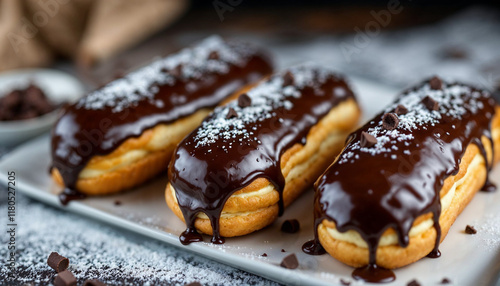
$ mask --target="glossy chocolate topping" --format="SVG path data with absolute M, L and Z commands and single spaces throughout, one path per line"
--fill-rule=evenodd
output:
M 409 232 L 416 218 L 427 213 L 432 213 L 437 236 L 435 246 L 429 257 L 439 257 L 438 247 L 441 234 L 439 220 L 441 210 L 440 191 L 446 178 L 458 173 L 461 158 L 469 144 L 477 144 L 485 157 L 484 147 L 480 140 L 484 136 L 491 141 L 490 127 L 492 118 L 495 113 L 495 102 L 487 92 L 463 84 L 442 82 L 441 86 L 433 87 L 432 80 L 404 93 L 388 108 L 350 136 L 346 147 L 335 162 L 316 183 L 315 205 L 316 241 L 317 245 L 317 227 L 324 218 L 334 222 L 339 233 L 355 229 L 368 244 L 369 256 L 369 265 L 352 273 L 357 278 L 375 282 L 377 275 L 386 277 L 378 282 L 387 282 L 387 270 L 376 266 L 376 250 L 382 234 L 389 228 L 395 229 L 400 247 L 406 247 L 409 242 Z M 363 131 L 376 138 L 376 143 L 372 146 L 360 146 Z M 392 115 L 396 115 L 396 108 L 400 111 L 395 124 Z
M 128 138 L 140 136 L 144 131 L 162 123 L 169 123 L 192 114 L 198 110 L 212 107 L 248 83 L 253 82 L 272 72 L 272 66 L 266 55 L 254 47 L 235 41 L 225 41 L 214 35 L 195 46 L 154 62 L 124 77 L 111 82 L 102 88 L 91 93 L 67 108 L 53 129 L 52 144 L 53 167 L 57 168 L 61 174 L 66 187 L 74 191 L 79 173 L 93 156 L 109 154 Z
M 181 236 L 181 242 L 185 244 L 202 239 L 193 227 L 198 212 L 205 213 L 211 221 L 213 232 L 212 243 L 223 243 L 219 233 L 219 218 L 226 201 L 235 192 L 247 186 L 258 178 L 266 178 L 273 184 L 280 194 L 280 214 L 283 210 L 282 193 L 285 181 L 280 168 L 282 154 L 296 143 L 304 144 L 309 130 L 340 102 L 353 97 L 353 93 L 344 80 L 325 69 L 305 65 L 292 68 L 287 72 L 274 76 L 240 97 L 224 106 L 219 107 L 194 131 L 181 142 L 175 152 L 169 168 L 169 176 L 188 228 Z

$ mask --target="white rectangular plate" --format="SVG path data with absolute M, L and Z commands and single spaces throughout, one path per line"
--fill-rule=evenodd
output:
M 188 246 L 181 245 L 178 236 L 186 227 L 168 208 L 164 200 L 165 176 L 156 179 L 142 186 L 118 195 L 92 198 L 71 202 L 66 208 L 60 205 L 57 195 L 62 189 L 53 183 L 48 173 L 50 161 L 50 139 L 47 135 L 27 143 L 4 157 L 0 162 L 0 179 L 5 185 L 7 171 L 14 170 L 18 181 L 18 191 L 48 204 L 106 222 L 199 254 L 215 260 L 279 282 L 290 284 L 315 285 L 340 285 L 340 279 L 351 281 L 351 286 L 360 283 L 351 279 L 352 268 L 344 265 L 328 255 L 308 256 L 301 251 L 302 244 L 313 237 L 313 218 L 312 213 L 313 191 L 309 190 L 290 206 L 274 224 L 261 231 L 239 238 L 227 238 L 225 245 L 211 245 L 207 236 L 204 243 L 194 243 Z M 404 285 L 415 278 L 423 285 L 436 285 L 445 277 L 451 279 L 454 285 L 480 285 L 495 284 L 500 267 L 500 191 L 493 193 L 479 193 L 456 221 L 440 248 L 442 255 L 439 259 L 425 258 L 413 264 L 395 271 L 397 278 L 393 284 Z M 369 81 L 354 78 L 351 82 L 362 106 L 365 120 L 373 116 L 394 98 L 398 91 Z M 282 257 L 294 252 L 299 258 L 300 267 L 293 271 L 279 267 Z M 284 220 L 294 218 L 300 221 L 300 232 L 293 234 L 282 233 L 279 229 Z M 463 230 L 468 223 L 479 229 L 477 235 L 466 235 Z M 500 167 L 490 174 L 492 181 L 500 185 Z M 117 199 L 121 202 L 120 207 L 113 204 Z M 268 257 L 261 257 L 265 252 Z

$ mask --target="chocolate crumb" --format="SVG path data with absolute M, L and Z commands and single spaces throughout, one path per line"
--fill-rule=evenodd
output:
M 477 231 L 473 226 L 469 225 L 467 225 L 465 229 L 465 233 L 468 234 L 476 234 L 477 232 Z
M 281 227 L 281 231 L 287 233 L 295 233 L 299 231 L 300 229 L 300 224 L 298 220 L 294 219 L 290 220 L 285 220 L 282 225 Z
M 268 256 L 267 253 L 264 253 L 260 255 L 263 257 L 267 257 Z
M 209 54 L 208 59 L 215 60 L 219 60 L 220 58 L 219 53 L 217 51 L 213 51 Z
M 281 267 L 289 269 L 294 269 L 298 268 L 299 264 L 296 255 L 293 253 L 283 258 L 283 259 L 280 265 Z
M 196 281 L 194 282 L 193 282 L 183 285 L 186 286 L 202 286 L 202 284 Z
M 368 148 L 373 146 L 379 141 L 374 136 L 364 131 L 362 131 L 361 135 L 360 144 L 361 148 L 366 147 Z
M 281 252 L 286 252 L 286 250 L 282 249 L 281 248 Z
M 245 92 L 238 97 L 238 106 L 243 108 L 251 105 L 251 99 Z
M 73 286 L 77 284 L 77 281 L 75 277 L 70 271 L 66 270 L 65 270 L 57 274 L 54 280 L 54 285 L 57 286 Z
M 429 96 L 426 96 L 422 101 L 422 102 L 428 110 L 435 111 L 439 109 L 439 103 Z
M 233 117 L 238 117 L 238 115 L 236 111 L 232 108 L 230 108 L 226 116 L 226 119 L 235 118 Z
M 347 280 L 341 279 L 340 280 L 341 284 L 347 286 L 351 284 L 351 282 Z
M 435 90 L 439 90 L 442 89 L 442 82 L 440 78 L 436 76 L 432 77 L 429 82 L 431 89 Z
M 443 278 L 441 282 L 441 284 L 450 284 L 451 282 L 452 281 L 447 278 Z
M 119 200 L 115 200 L 114 203 L 115 206 L 118 206 L 122 205 L 122 202 Z
M 400 104 L 396 107 L 395 112 L 398 115 L 403 115 L 408 113 L 408 109 L 403 105 Z
M 414 279 L 415 280 L 410 281 L 407 285 L 408 286 L 421 286 L 421 285 L 418 281 Z
M 399 123 L 399 119 L 396 114 L 392 113 L 387 113 L 383 116 L 382 121 L 383 124 L 382 124 L 385 129 L 390 130 L 396 129 Z
M 180 64 L 178 65 L 170 71 L 170 74 L 176 78 L 180 78 L 182 75 L 183 66 L 184 65 Z
M 89 279 L 84 282 L 83 286 L 106 286 L 106 284 L 101 281 L 97 279 Z
M 286 72 L 283 78 L 283 86 L 287 86 L 295 84 L 294 83 L 294 78 L 293 74 L 289 71 L 287 72 Z
M 48 265 L 58 273 L 63 271 L 67 269 L 69 265 L 69 259 L 65 257 L 60 255 L 56 252 L 52 252 L 49 256 L 47 262 Z

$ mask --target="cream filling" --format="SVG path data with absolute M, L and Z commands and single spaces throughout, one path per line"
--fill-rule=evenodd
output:
M 354 230 L 349 230 L 345 232 L 340 232 L 335 228 L 325 227 L 329 235 L 335 239 L 351 243 L 363 248 L 368 248 L 368 245 L 358 232 Z M 453 200 L 457 187 L 461 186 L 471 175 L 468 171 L 464 176 L 464 177 L 455 183 L 445 196 L 441 198 L 441 212 L 446 211 L 450 206 Z M 434 223 L 432 217 L 414 226 L 410 229 L 409 236 L 414 237 L 423 233 L 433 227 Z M 379 243 L 379 246 L 398 245 L 398 239 L 396 233 L 392 233 L 381 236 Z M 484 163 L 484 160 L 481 155 L 476 155 L 470 164 L 469 170 L 475 170 L 479 165 Z
M 97 177 L 127 166 L 142 159 L 152 152 L 164 149 L 181 141 L 183 137 L 196 128 L 203 119 L 211 111 L 207 109 L 202 109 L 193 114 L 190 118 L 181 119 L 183 122 L 168 124 L 161 124 L 154 127 L 153 135 L 149 142 L 141 149 L 131 150 L 119 156 L 109 159 L 112 166 L 114 167 L 104 169 L 94 168 L 87 166 L 79 173 L 79 179 L 85 179 Z

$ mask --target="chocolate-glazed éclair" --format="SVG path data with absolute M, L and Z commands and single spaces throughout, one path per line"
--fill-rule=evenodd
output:
M 350 99 L 354 101 L 353 93 L 342 78 L 325 69 L 308 65 L 301 65 L 272 77 L 228 104 L 215 109 L 211 116 L 204 120 L 201 126 L 185 138 L 177 147 L 169 167 L 170 184 L 173 188 L 177 202 L 188 229 L 179 238 L 184 245 L 202 239 L 195 227 L 195 222 L 199 213 L 204 213 L 211 222 L 212 243 L 223 243 L 224 239 L 220 236 L 220 225 L 221 213 L 227 201 L 233 194 L 251 184 L 259 178 L 266 178 L 279 193 L 279 213 L 283 213 L 283 190 L 285 186 L 285 179 L 281 167 L 283 153 L 296 144 L 305 144 L 309 131 L 336 106 Z M 345 137 L 338 141 L 341 145 Z M 169 186 L 167 190 L 167 203 L 168 199 Z
M 63 204 L 69 199 L 79 197 L 75 186 L 80 173 L 92 157 L 109 154 L 127 139 L 140 136 L 143 132 L 160 124 L 171 123 L 190 115 L 201 109 L 214 107 L 224 99 L 247 84 L 254 82 L 272 72 L 272 66 L 266 54 L 252 45 L 236 41 L 226 41 L 215 35 L 192 47 L 158 60 L 124 77 L 111 82 L 102 88 L 92 92 L 74 104 L 65 109 L 64 113 L 53 128 L 52 137 L 52 151 L 53 167 L 59 171 L 66 188 L 61 197 Z
M 428 228 L 434 227 L 436 236 L 433 249 L 428 249 L 430 257 L 439 257 L 438 245 L 442 239 L 441 234 L 440 217 L 442 209 L 440 194 L 446 179 L 458 173 L 460 164 L 466 150 L 471 144 L 477 145 L 489 172 L 494 156 L 488 156 L 485 147 L 491 148 L 490 155 L 493 151 L 491 127 L 497 105 L 488 92 L 464 84 L 443 82 L 436 77 L 402 94 L 392 105 L 350 136 L 346 146 L 337 159 L 317 181 L 314 205 L 315 227 L 315 240 L 304 245 L 304 251 L 311 253 L 319 252 L 321 247 L 318 237 L 318 226 L 327 220 L 334 223 L 334 229 L 325 228 L 329 236 L 333 232 L 337 240 L 346 238 L 347 232 L 357 231 L 368 249 L 368 265 L 357 269 L 352 273 L 355 278 L 373 282 L 391 282 L 395 277 L 391 271 L 377 266 L 377 251 L 381 238 L 388 229 L 394 229 L 399 247 L 405 248 L 409 245 L 411 229 L 416 219 L 424 215 L 432 220 Z M 485 186 L 491 187 L 486 175 Z M 350 265 L 360 263 L 342 261 Z M 409 261 L 397 267 L 413 262 Z M 405 255 L 403 251 L 398 255 Z

